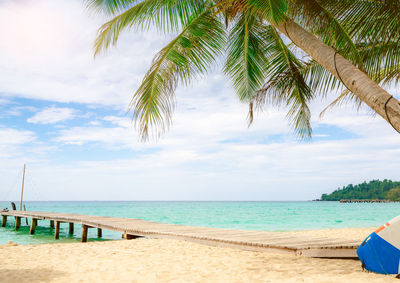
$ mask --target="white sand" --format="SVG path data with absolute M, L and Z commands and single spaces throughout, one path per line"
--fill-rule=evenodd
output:
M 0 246 L 0 282 L 27 282 L 31 283 L 40 282 L 336 282 L 400 282 L 392 276 L 385 276 L 362 271 L 359 260 L 317 259 L 285 254 L 280 254 L 253 252 L 227 248 L 212 247 L 189 242 L 165 239 L 137 239 L 129 241 L 118 241 L 58 244 L 49 244 L 25 246 Z M 315 234 L 336 237 L 362 239 L 374 229 L 337 229 L 331 230 L 296 232 L 291 233 Z

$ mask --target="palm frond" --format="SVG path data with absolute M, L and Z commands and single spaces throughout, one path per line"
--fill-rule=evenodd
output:
M 135 93 L 131 102 L 130 107 L 133 111 L 133 116 L 135 120 L 139 125 L 141 137 L 145 140 L 149 137 L 149 130 L 151 127 L 155 136 L 164 132 L 169 126 L 171 122 L 171 116 L 175 105 L 174 98 L 174 92 L 178 83 L 181 82 L 187 84 L 194 76 L 205 72 L 209 66 L 222 51 L 226 40 L 225 35 L 225 30 L 222 24 L 213 16 L 211 11 L 206 10 L 190 19 L 188 24 L 180 34 L 157 54 L 150 69 L 145 76 L 141 85 Z
M 381 71 L 380 73 L 376 74 L 376 77 L 382 85 L 397 84 L 400 82 L 400 64 L 396 65 L 393 65 L 386 68 L 382 70 Z
M 314 60 L 309 60 L 311 61 L 306 62 L 303 71 L 302 69 L 303 75 L 307 83 L 314 93 L 317 93 L 323 96 L 325 96 L 328 92 L 333 91 L 338 89 L 341 83 L 337 78 Z
M 312 89 L 307 84 L 302 72 L 304 66 L 304 62 L 300 61 L 286 45 L 275 28 L 269 26 L 264 34 L 264 41 L 267 42 L 267 47 L 264 52 L 268 55 L 269 60 L 268 73 L 268 77 L 267 81 L 261 90 L 254 97 L 254 102 L 259 109 L 264 103 L 271 103 L 277 106 L 284 105 L 290 108 L 287 115 L 293 128 L 300 138 L 310 138 L 312 132 L 310 120 L 311 115 L 308 104 L 313 97 Z
M 135 3 L 139 1 L 140 0 L 85 0 L 87 7 L 88 8 L 95 11 L 113 15 L 114 14 L 122 11 L 125 10 Z
M 100 27 L 94 46 L 96 56 L 102 51 L 107 49 L 111 44 L 114 45 L 117 43 L 120 33 L 125 29 L 134 27 L 138 29 L 146 30 L 153 26 L 166 32 L 171 31 L 176 31 L 181 29 L 188 24 L 189 20 L 195 15 L 203 11 L 205 1 L 197 0 L 143 0 L 143 1 L 127 9 Z
M 263 38 L 263 34 L 265 31 L 265 26 L 250 11 L 243 12 L 231 30 L 228 38 L 227 55 L 224 71 L 232 80 L 233 86 L 241 102 L 249 103 L 256 91 L 258 91 L 262 86 L 266 77 L 266 69 L 268 64 L 268 60 L 263 51 L 266 47 Z
M 375 41 L 371 42 L 363 42 L 358 44 L 357 47 L 360 51 L 360 53 L 364 62 L 365 69 L 367 73 L 370 77 L 377 76 L 375 75 L 379 74 L 385 78 L 385 72 L 389 72 L 393 67 L 400 65 L 400 46 L 399 42 L 392 42 Z
M 319 116 L 321 119 L 325 115 L 327 111 L 331 110 L 335 107 L 340 106 L 346 103 L 352 103 L 358 111 L 362 107 L 363 103 L 360 99 L 351 92 L 350 91 L 346 89 L 335 99 L 327 106 L 322 110 Z
M 286 14 L 288 10 L 289 5 L 287 0 L 248 0 L 248 4 L 253 11 L 253 13 L 259 14 L 262 18 L 271 23 L 278 23 L 287 19 L 287 15 Z
M 352 0 L 326 0 L 327 4 L 335 17 L 339 18 L 342 23 L 350 32 L 355 38 L 355 42 L 370 41 L 368 42 L 380 41 L 387 42 L 398 39 L 400 35 L 400 23 L 398 19 L 400 12 L 400 2 L 397 0 L 373 1 L 369 0 L 360 0 L 356 1 Z

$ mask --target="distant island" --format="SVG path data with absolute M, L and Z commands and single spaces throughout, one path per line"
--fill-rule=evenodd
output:
M 350 184 L 341 188 L 339 188 L 330 194 L 322 194 L 321 199 L 323 201 L 329 201 L 352 200 L 381 200 L 396 201 L 400 201 L 400 182 L 386 179 L 382 181 L 378 180 L 374 180 L 356 185 Z

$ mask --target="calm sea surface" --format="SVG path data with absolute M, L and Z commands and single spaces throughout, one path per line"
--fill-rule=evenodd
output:
M 378 226 L 396 216 L 400 214 L 400 203 L 348 203 L 342 204 L 338 202 L 26 202 L 27 210 L 73 213 L 107 216 L 135 218 L 166 223 L 199 226 L 253 230 L 280 231 L 354 227 L 371 227 Z M 49 221 L 39 221 L 34 236 L 29 235 L 29 227 L 22 219 L 22 226 L 19 231 L 14 231 L 14 220 L 9 216 L 6 228 L 0 228 L 0 245 L 11 241 L 21 244 L 29 244 L 55 242 L 53 231 L 49 226 Z M 74 236 L 68 236 L 68 224 L 61 224 L 60 239 L 56 242 L 72 242 L 80 240 L 81 226 L 76 224 Z M 121 239 L 120 233 L 103 230 L 103 240 Z M 89 241 L 96 241 L 96 229 L 89 229 Z M 10 202 L 0 202 L 0 208 L 11 207 Z

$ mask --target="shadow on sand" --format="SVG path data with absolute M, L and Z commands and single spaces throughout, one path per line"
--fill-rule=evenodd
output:
M 24 268 L 8 269 L 0 269 L 0 282 L 15 283 L 24 283 L 49 282 L 53 282 L 57 278 L 62 277 L 66 275 L 66 273 L 62 271 L 49 269 L 45 268 L 31 269 Z

